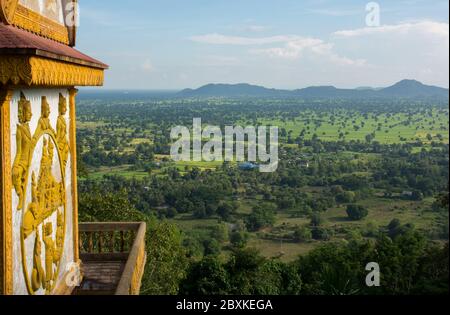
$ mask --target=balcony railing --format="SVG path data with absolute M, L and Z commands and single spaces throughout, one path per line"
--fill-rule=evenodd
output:
M 74 293 L 80 295 L 103 295 L 107 294 L 124 295 L 135 295 L 139 294 L 143 274 L 146 260 L 145 241 L 146 227 L 146 223 L 79 223 L 79 233 L 80 257 L 82 264 L 83 281 Z

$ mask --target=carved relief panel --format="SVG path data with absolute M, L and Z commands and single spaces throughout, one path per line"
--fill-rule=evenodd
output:
M 14 91 L 11 103 L 10 117 L 11 133 L 12 228 L 13 284 L 13 294 L 51 294 L 64 275 L 67 266 L 74 262 L 72 183 L 73 174 L 70 161 L 69 130 L 70 118 L 68 112 L 69 91 L 62 89 L 48 90 L 29 89 Z

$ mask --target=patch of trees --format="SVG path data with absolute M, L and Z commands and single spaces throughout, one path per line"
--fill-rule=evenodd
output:
M 254 232 L 266 227 L 270 227 L 274 224 L 276 220 L 276 216 L 274 207 L 268 204 L 260 205 L 253 208 L 252 213 L 245 218 L 245 223 L 248 231 Z
M 393 239 L 383 234 L 375 241 L 353 240 L 348 243 L 329 243 L 321 246 L 291 263 L 284 263 L 277 260 L 263 258 L 255 249 L 239 249 L 234 251 L 230 258 L 226 260 L 219 256 L 207 256 L 198 262 L 192 262 L 186 277 L 180 284 L 180 293 L 188 295 L 228 294 L 233 295 L 268 295 L 272 294 L 317 295 L 345 295 L 386 294 L 390 295 L 413 294 L 448 294 L 448 265 L 449 253 L 448 244 L 442 247 L 425 242 L 423 237 L 417 231 L 410 231 Z M 368 287 L 365 282 L 367 274 L 365 267 L 370 261 L 377 261 L 382 266 L 390 266 L 382 270 L 381 287 Z
M 355 204 L 350 204 L 349 206 L 348 204 L 346 211 L 349 218 L 350 219 L 356 221 L 362 220 L 363 218 L 367 217 L 368 213 L 369 213 L 367 208 L 363 206 Z

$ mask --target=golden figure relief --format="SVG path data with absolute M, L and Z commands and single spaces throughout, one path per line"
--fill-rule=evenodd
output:
M 44 137 L 44 142 L 40 167 L 40 171 L 38 183 L 38 192 L 41 210 L 41 222 L 49 217 L 60 208 L 58 207 L 64 206 L 65 200 L 65 192 L 63 184 L 57 182 L 52 173 L 54 153 L 54 146 L 52 141 L 47 141 Z
M 24 240 L 31 236 L 35 231 L 36 235 L 36 240 L 34 252 L 33 269 L 31 274 L 31 278 L 29 286 L 30 294 L 33 294 L 41 288 L 50 293 L 53 289 L 56 282 L 59 268 L 59 262 L 62 257 L 64 244 L 65 228 L 65 190 L 63 181 L 57 182 L 52 172 L 55 147 L 50 136 L 44 136 L 42 140 L 43 142 L 38 181 L 33 171 L 31 178 L 32 201 L 28 206 L 28 210 L 24 214 L 22 226 Z M 38 257 L 41 257 L 41 249 L 44 244 L 45 248 L 45 264 L 42 268 L 42 262 L 38 262 Z M 53 222 L 44 222 L 53 217 L 56 213 L 56 232 L 53 236 Z M 43 230 L 43 240 L 41 241 L 39 236 L 39 232 L 41 225 Z M 27 262 L 23 260 L 24 268 Z M 25 275 L 27 278 L 27 273 L 25 270 Z
M 44 137 L 43 144 L 43 148 L 38 182 L 36 183 L 35 172 L 32 173 L 32 202 L 29 204 L 23 220 L 23 231 L 25 240 L 45 219 L 50 217 L 54 213 L 58 211 L 58 208 L 64 205 L 65 195 L 64 185 L 62 183 L 58 183 L 52 174 L 52 169 L 54 153 L 54 147 L 51 141 L 47 141 Z
M 42 289 L 47 295 L 52 292 L 58 280 L 60 264 L 64 252 L 66 199 L 65 180 L 65 170 L 68 158 L 69 146 L 67 138 L 67 126 L 65 118 L 67 108 L 66 99 L 59 94 L 57 133 L 52 129 L 50 118 L 50 106 L 46 97 L 42 97 L 41 108 L 41 113 L 35 133 L 31 133 L 29 125 L 32 116 L 30 100 L 29 102 L 22 92 L 19 104 L 19 122 L 16 135 L 17 145 L 16 155 L 12 171 L 13 184 L 19 198 L 18 209 L 24 210 L 22 215 L 21 236 L 22 264 L 28 292 L 34 295 Z M 33 153 L 39 142 L 42 144 L 42 149 L 39 164 L 33 163 Z M 25 240 L 34 238 L 34 248 L 28 254 Z M 27 255 L 33 255 L 32 264 L 28 265 Z M 31 171 L 31 165 L 40 167 L 38 171 Z M 31 190 L 31 200 L 27 199 L 27 189 Z M 58 172 L 61 176 L 55 176 Z
M 38 125 L 33 137 L 33 140 L 35 144 L 37 141 L 41 136 L 44 132 L 48 132 L 54 134 L 54 131 L 51 125 L 49 117 L 50 113 L 50 106 L 47 100 L 46 96 L 42 96 L 41 107 L 41 116 L 38 122 Z
M 55 282 L 54 275 L 54 263 L 57 263 L 57 260 L 55 258 L 55 245 L 52 234 L 53 234 L 53 227 L 51 222 L 49 222 L 44 225 L 44 229 L 45 259 L 45 287 L 47 291 L 51 291 L 53 284 L 54 280 Z
M 57 122 L 57 142 L 59 147 L 59 151 L 62 162 L 63 169 L 65 171 L 68 158 L 69 146 L 67 136 L 67 127 L 66 120 L 65 116 L 67 111 L 67 100 L 60 92 L 59 97 L 59 102 L 58 104 L 59 114 Z
M 40 222 L 41 216 L 41 209 L 38 198 L 37 186 L 35 177 L 35 173 L 33 171 L 32 176 L 32 203 L 28 206 L 28 210 L 26 212 L 24 216 L 23 223 L 23 228 L 24 238 L 27 238 L 32 232 L 36 230 Z
M 36 236 L 34 248 L 33 259 L 33 265 L 32 278 L 31 282 L 32 290 L 35 292 L 41 288 L 45 288 L 45 274 L 44 270 L 42 266 L 42 247 L 39 230 L 36 231 Z
M 16 154 L 13 166 L 12 175 L 12 181 L 15 190 L 19 198 L 18 209 L 19 210 L 23 209 L 24 197 L 24 189 L 25 189 L 27 173 L 30 161 L 30 156 L 32 144 L 32 140 L 29 125 L 32 116 L 31 107 L 31 103 L 26 99 L 25 95 L 21 92 L 18 108 L 18 114 L 19 124 L 17 125 L 16 142 L 17 146 L 16 150 Z
M 56 239 L 56 243 L 55 260 L 58 261 L 61 259 L 63 252 L 62 254 L 64 239 L 64 222 L 63 215 L 61 212 L 57 211 L 57 224 Z

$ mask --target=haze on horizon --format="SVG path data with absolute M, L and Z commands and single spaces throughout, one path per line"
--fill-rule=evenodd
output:
M 413 0 L 377 1 L 380 6 L 380 27 L 370 27 L 366 25 L 366 1 L 354 0 L 335 1 L 259 0 L 188 0 L 131 0 L 126 3 L 106 1 L 80 1 L 81 17 L 77 48 L 111 65 L 105 76 L 105 89 L 134 90 L 180 90 L 186 88 L 197 88 L 208 83 L 245 83 L 280 89 L 293 89 L 315 86 L 333 85 L 339 88 L 376 87 L 386 87 L 404 79 L 415 79 L 425 84 L 449 88 L 449 42 L 448 1 L 438 0 Z

